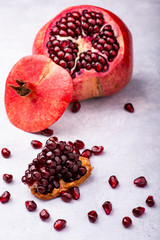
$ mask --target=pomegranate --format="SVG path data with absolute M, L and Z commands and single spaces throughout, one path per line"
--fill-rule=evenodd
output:
M 3 148 L 1 151 L 2 156 L 5 158 L 9 158 L 11 154 L 10 150 L 6 148 Z
M 70 189 L 70 193 L 72 194 L 72 198 L 75 200 L 78 200 L 80 197 L 80 192 L 78 187 L 74 187 Z
M 140 206 L 135 208 L 132 210 L 132 212 L 135 217 L 139 217 L 144 214 L 145 210 L 145 208 Z
M 116 176 L 113 175 L 112 177 L 111 175 L 108 181 L 110 185 L 112 188 L 116 188 L 118 186 L 119 182 Z
M 42 143 L 40 141 L 36 140 L 32 140 L 31 143 L 32 147 L 36 149 L 42 148 Z
M 39 214 L 40 217 L 42 221 L 43 221 L 47 220 L 50 216 L 50 215 L 46 209 L 42 209 L 40 213 Z
M 71 107 L 71 112 L 76 113 L 80 110 L 81 106 L 80 102 L 77 101 L 73 102 L 73 103 Z
M 78 101 L 94 97 L 104 96 L 113 94 L 117 92 L 125 86 L 130 81 L 132 73 L 133 63 L 132 37 L 130 31 L 120 18 L 111 12 L 102 8 L 89 5 L 82 5 L 78 6 L 74 6 L 66 9 L 60 13 L 43 26 L 38 33 L 35 38 L 33 46 L 33 54 L 43 54 L 51 58 L 54 62 L 67 70 L 73 78 L 73 101 Z
M 142 188 L 146 186 L 147 185 L 147 181 L 145 177 L 143 176 L 141 176 L 139 177 L 134 180 L 134 184 L 138 187 L 142 187 Z
M 88 212 L 88 217 L 89 221 L 93 223 L 96 222 L 96 221 L 98 217 L 98 215 L 96 211 L 95 210 L 91 210 L 93 211 Z
M 13 178 L 13 175 L 9 174 L 3 174 L 3 180 L 7 183 L 8 183 L 12 182 Z
M 66 222 L 67 224 L 66 220 L 62 219 L 59 219 L 55 221 L 54 226 L 55 230 L 60 231 L 66 227 Z
M 112 209 L 112 205 L 110 201 L 105 201 L 107 202 L 104 202 L 102 206 L 106 214 L 109 215 L 111 213 Z
M 155 201 L 153 196 L 151 195 L 149 195 L 146 200 L 146 205 L 147 203 L 148 207 L 153 207 L 155 205 Z
M 4 204 L 8 202 L 10 200 L 11 194 L 7 191 L 5 191 L 0 197 L 0 202 Z
M 124 109 L 129 112 L 132 113 L 134 112 L 134 108 L 132 104 L 133 103 L 127 103 L 124 105 Z
M 25 201 L 25 205 L 27 209 L 27 210 L 31 212 L 36 210 L 37 208 L 37 204 L 32 200 L 30 201 Z
M 132 221 L 130 217 L 125 217 L 122 219 L 122 223 L 125 228 L 129 228 L 132 224 Z
M 54 131 L 51 129 L 47 129 L 49 128 L 45 129 L 41 131 L 42 135 L 49 137 L 49 136 L 53 135 Z

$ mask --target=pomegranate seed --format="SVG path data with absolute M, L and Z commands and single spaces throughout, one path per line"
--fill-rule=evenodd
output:
M 3 180 L 7 183 L 8 183 L 12 182 L 13 178 L 14 177 L 10 174 L 3 174 Z
M 102 206 L 106 214 L 109 215 L 111 213 L 112 209 L 112 205 L 110 201 L 105 201 L 107 202 L 104 202 Z
M 31 211 L 35 211 L 37 207 L 37 204 L 33 201 L 27 201 L 26 200 L 25 205 L 27 209 L 27 210 L 31 212 Z
M 134 112 L 134 108 L 132 104 L 133 103 L 127 103 L 124 105 L 124 109 L 129 112 L 133 113 Z
M 61 199 L 65 202 L 70 202 L 72 199 L 72 195 L 68 192 L 62 191 L 61 194 Z
M 3 148 L 1 151 L 2 156 L 5 158 L 9 158 L 11 153 L 9 152 L 11 151 L 6 148 Z
M 125 228 L 129 228 L 132 224 L 132 222 L 131 218 L 127 217 L 125 217 L 122 219 L 122 223 Z
M 145 208 L 143 207 L 137 207 L 133 209 L 132 212 L 135 217 L 138 217 L 144 214 L 145 210 Z
M 41 212 L 39 214 L 40 218 L 44 221 L 47 220 L 50 216 L 50 215 L 46 209 L 45 209 L 41 210 Z
M 146 204 L 150 207 L 154 206 L 155 204 L 155 202 L 153 196 L 149 195 L 151 196 L 148 196 L 146 200 Z
M 54 131 L 51 129 L 46 129 L 41 131 L 42 135 L 46 136 L 50 137 L 49 136 L 53 135 Z
M 42 143 L 40 141 L 36 140 L 32 140 L 31 143 L 32 147 L 36 149 L 42 148 Z
M 92 151 L 88 149 L 86 149 L 82 152 L 81 156 L 83 157 L 90 158 L 92 155 Z
M 103 146 L 93 146 L 91 150 L 94 155 L 99 155 L 103 152 L 104 148 Z
M 74 143 L 74 147 L 79 149 L 83 149 L 85 145 L 83 141 L 79 140 L 76 140 Z
M 108 181 L 112 188 L 116 188 L 117 187 L 119 183 L 116 177 L 116 176 L 113 175 L 112 177 L 111 175 Z
M 98 217 L 98 215 L 96 211 L 93 210 L 88 213 L 88 217 L 89 221 L 93 223 L 96 222 L 96 221 Z
M 145 187 L 147 184 L 147 179 L 146 181 L 145 177 L 141 176 L 142 177 L 139 177 L 134 180 L 134 184 L 139 187 Z
M 73 199 L 78 200 L 80 197 L 80 192 L 78 187 L 74 187 L 70 189 L 70 191 L 72 195 Z
M 80 110 L 81 106 L 80 102 L 77 101 L 73 103 L 71 109 L 72 112 L 75 113 L 76 113 Z
M 5 191 L 0 197 L 0 202 L 2 203 L 6 203 L 10 200 L 10 196 L 11 196 L 9 192 L 7 191 Z
M 59 219 L 55 221 L 54 226 L 55 230 L 60 231 L 66 227 L 66 222 L 67 224 L 66 220 L 62 219 Z

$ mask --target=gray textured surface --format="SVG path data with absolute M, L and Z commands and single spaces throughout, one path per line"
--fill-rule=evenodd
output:
M 103 156 L 91 158 L 94 169 L 92 176 L 80 187 L 81 199 L 67 204 L 57 199 L 45 202 L 34 198 L 20 180 L 29 162 L 34 158 L 37 151 L 31 148 L 30 141 L 37 138 L 45 143 L 46 138 L 20 131 L 10 124 L 5 113 L 3 97 L 4 93 L 5 80 L 11 68 L 21 57 L 31 54 L 31 48 L 34 37 L 41 26 L 66 7 L 75 5 L 75 1 L 64 1 L 60 0 L 56 2 L 47 0 L 43 1 L 27 0 L 4 1 L 0 0 L 0 63 L 1 67 L 0 80 L 0 148 L 7 147 L 12 150 L 12 157 L 8 159 L 0 158 L 0 192 L 7 190 L 11 192 L 12 198 L 9 204 L 0 205 L 0 239 L 7 240 L 50 239 L 105 240 L 158 240 L 160 235 L 160 153 L 160 129 L 159 125 L 160 115 L 160 73 L 159 66 L 160 62 L 159 53 L 160 40 L 159 23 L 160 1 L 156 0 L 125 0 L 87 1 L 87 4 L 97 5 L 112 11 L 125 21 L 132 33 L 134 42 L 134 70 L 132 80 L 125 89 L 111 97 L 84 101 L 80 112 L 72 115 L 68 109 L 61 118 L 53 127 L 56 136 L 63 140 L 83 139 L 88 149 L 94 145 L 102 145 L 106 148 Z M 56 233 L 52 226 L 57 217 L 67 219 L 67 227 L 62 233 Z M 148 186 L 143 189 L 136 188 L 133 184 L 133 180 L 142 174 L 148 179 Z M 143 217 L 137 219 L 131 215 L 131 209 L 139 205 L 146 206 L 146 212 Z M 38 208 L 35 213 L 30 213 L 25 210 L 24 201 L 32 199 L 37 202 Z M 110 200 L 113 204 L 113 213 L 109 216 L 105 215 L 101 206 L 105 200 Z M 87 212 L 93 209 L 97 210 L 99 217 L 97 224 L 91 224 L 87 219 Z M 107 181 L 113 173 L 119 178 L 120 186 L 115 190 L 110 188 Z M 50 222 L 44 223 L 39 218 L 39 211 L 43 208 L 47 208 L 51 215 Z M 121 219 L 127 215 L 131 216 L 133 221 L 133 226 L 129 229 L 124 229 L 121 224 Z M 145 205 L 145 199 L 150 194 L 154 195 L 157 207 L 149 208 Z M 8 185 L 2 181 L 2 173 L 12 173 L 14 177 L 14 183 Z M 130 114 L 123 110 L 123 105 L 127 102 L 132 102 L 135 108 L 135 114 Z M 86 1 L 76 1 L 76 4 L 84 4 Z

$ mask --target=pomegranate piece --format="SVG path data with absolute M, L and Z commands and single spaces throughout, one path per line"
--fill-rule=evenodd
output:
M 103 152 L 104 148 L 103 146 L 93 146 L 91 150 L 94 155 L 99 155 Z
M 133 209 L 132 212 L 135 217 L 139 217 L 144 214 L 145 210 L 145 208 L 143 207 L 137 207 Z
M 2 156 L 5 158 L 9 158 L 11 153 L 10 154 L 10 150 L 6 148 L 3 148 L 1 151 Z
M 8 183 L 12 182 L 13 178 L 13 175 L 9 174 L 3 174 L 3 180 L 7 183 Z
M 37 204 L 33 201 L 27 201 L 26 200 L 25 205 L 27 209 L 27 210 L 31 212 L 36 210 L 37 206 Z
M 127 103 L 124 105 L 124 109 L 129 112 L 133 113 L 134 112 L 134 108 L 132 104 L 133 103 Z
M 45 129 L 41 131 L 42 135 L 47 136 L 48 136 L 48 137 L 53 135 L 54 131 L 51 129 L 47 129 L 49 128 Z
M 36 36 L 33 46 L 33 54 L 43 54 L 51 58 L 54 62 L 67 70 L 71 75 L 73 79 L 73 101 L 80 101 L 89 98 L 110 95 L 116 93 L 126 85 L 130 81 L 132 73 L 133 63 L 132 36 L 126 25 L 116 15 L 105 9 L 89 5 L 82 5 L 68 8 L 60 13 L 42 27 Z
M 117 177 L 113 175 L 112 177 L 111 175 L 108 181 L 112 188 L 116 188 L 117 187 L 119 183 L 117 178 L 115 178 Z
M 125 217 L 122 219 L 122 223 L 125 228 L 129 228 L 132 224 L 132 221 L 130 217 Z
M 76 200 L 78 200 L 80 197 L 80 192 L 78 187 L 74 187 L 70 189 L 71 195 L 72 193 L 72 198 Z
M 70 202 L 72 200 L 72 196 L 71 193 L 63 191 L 61 193 L 61 199 L 65 202 Z
M 109 215 L 111 213 L 112 209 L 112 205 L 110 201 L 105 201 L 107 202 L 104 202 L 102 206 L 106 214 Z
M 76 101 L 72 104 L 71 108 L 71 112 L 76 113 L 80 110 L 81 106 L 80 102 Z
M 147 206 L 150 207 L 154 206 L 155 205 L 155 201 L 153 195 L 152 197 L 151 195 L 147 197 L 146 202 Z
M 96 222 L 96 221 L 98 217 L 98 215 L 96 211 L 93 210 L 88 213 L 88 217 L 89 221 L 93 223 Z
M 55 230 L 60 231 L 66 227 L 66 222 L 67 224 L 66 220 L 62 219 L 59 219 L 55 221 L 54 226 Z
M 0 202 L 4 204 L 5 203 L 7 203 L 10 199 L 11 194 L 7 191 L 5 191 L 0 197 Z
M 90 158 L 92 155 L 92 151 L 88 149 L 86 149 L 82 152 L 81 156 L 83 157 Z
M 39 214 L 39 215 L 41 219 L 41 220 L 45 221 L 46 220 L 50 217 L 50 215 L 46 209 L 45 209 L 41 210 L 41 212 Z
M 60 118 L 63 113 L 71 101 L 73 85 L 71 77 L 67 71 L 53 62 L 50 58 L 40 55 L 33 55 L 24 57 L 17 62 L 12 69 L 9 74 L 7 78 L 5 92 L 5 104 L 6 110 L 8 117 L 12 124 L 21 129 L 28 132 L 39 132 L 47 128 Z
M 36 140 L 32 140 L 31 143 L 32 147 L 36 149 L 42 148 L 42 143 L 40 141 Z
M 141 176 L 139 177 L 134 180 L 134 184 L 138 187 L 145 187 L 147 185 L 147 181 L 145 177 L 143 176 Z
M 73 146 L 76 148 L 81 149 L 83 149 L 85 146 L 84 142 L 80 140 L 77 140 L 75 141 Z

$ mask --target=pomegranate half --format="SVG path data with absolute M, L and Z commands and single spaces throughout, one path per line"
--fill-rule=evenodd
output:
M 43 54 L 51 58 L 54 62 L 67 70 L 73 78 L 73 95 L 72 100 L 84 100 L 89 98 L 110 95 L 116 93 L 126 85 L 130 81 L 132 73 L 133 65 L 132 37 L 130 31 L 121 19 L 111 12 L 99 7 L 88 5 L 82 5 L 78 6 L 74 6 L 66 9 L 60 13 L 43 26 L 38 33 L 35 38 L 33 46 L 33 54 Z

